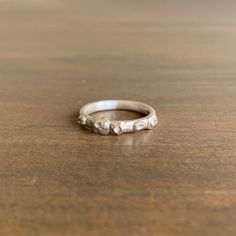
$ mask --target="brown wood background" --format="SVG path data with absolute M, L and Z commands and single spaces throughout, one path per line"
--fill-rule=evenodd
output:
M 0 235 L 35 236 L 81 235 L 102 236 L 140 235 L 187 236 L 227 236 L 236 235 L 236 49 L 236 5 L 234 1 L 192 1 L 182 0 L 178 1 L 90 0 L 22 0 L 0 1 Z M 85 103 L 102 99 L 127 99 L 145 102 L 158 109 L 159 125 L 155 130 L 126 135 L 105 137 L 94 134 L 79 127 L 76 122 L 79 108 Z M 114 117 L 130 117 L 136 115 L 126 112 L 108 113 Z

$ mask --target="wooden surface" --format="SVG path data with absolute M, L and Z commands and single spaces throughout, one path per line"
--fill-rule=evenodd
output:
M 236 4 L 232 1 L 116 1 L 67 0 L 55 1 L 37 0 L 0 1 L 0 235 L 35 236 L 86 235 L 97 236 L 134 236 L 138 235 L 189 236 L 227 236 L 236 235 L 236 42 Z M 105 137 L 94 134 L 79 127 L 76 122 L 79 108 L 85 103 L 101 99 L 127 99 L 145 102 L 156 108 L 159 115 L 159 125 L 155 130 L 126 135 Z M 126 112 L 108 113 L 114 117 L 134 117 L 137 115 Z

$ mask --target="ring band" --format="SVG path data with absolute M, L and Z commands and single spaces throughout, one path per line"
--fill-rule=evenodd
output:
M 105 100 L 101 101 L 98 101 L 86 104 L 80 109 L 78 122 L 83 126 L 88 129 L 96 133 L 104 135 L 114 134 L 117 135 L 128 132 L 134 132 L 146 129 L 152 129 L 157 123 L 157 116 L 155 110 L 150 106 L 146 104 L 140 102 L 124 100 Z M 89 114 L 101 111 L 105 111 L 107 110 L 125 110 L 137 112 L 145 115 L 144 117 L 137 119 L 129 120 L 111 121 L 108 119 L 103 117 L 96 119 Z

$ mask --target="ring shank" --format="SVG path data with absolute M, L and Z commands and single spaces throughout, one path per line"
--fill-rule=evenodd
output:
M 89 114 L 101 111 L 112 110 L 127 110 L 132 111 L 146 115 L 147 115 L 153 112 L 153 108 L 149 106 L 146 104 L 134 101 L 120 100 L 102 100 L 104 101 L 99 101 L 86 104 L 86 105 L 81 108 L 80 112 L 85 114 Z
M 85 105 L 80 109 L 80 113 L 79 122 L 81 124 L 87 128 L 97 133 L 104 134 L 110 134 L 112 133 L 119 134 L 127 132 L 132 132 L 141 130 L 146 129 L 151 129 L 155 126 L 157 122 L 157 118 L 155 110 L 150 106 L 146 104 L 140 102 L 124 100 L 105 100 L 101 101 L 93 102 Z M 101 111 L 106 111 L 109 110 L 125 110 L 132 111 L 143 114 L 144 117 L 137 119 L 132 120 L 114 121 L 110 121 L 102 116 L 100 120 L 95 120 L 90 114 Z

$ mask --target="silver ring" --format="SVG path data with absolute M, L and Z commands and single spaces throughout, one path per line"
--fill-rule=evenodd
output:
M 157 116 L 155 110 L 150 106 L 146 104 L 140 102 L 124 100 L 104 100 L 102 101 L 98 101 L 86 104 L 80 109 L 78 122 L 83 126 L 88 129 L 96 133 L 104 135 L 114 134 L 117 135 L 128 132 L 134 132 L 146 129 L 152 129 L 157 123 Z M 101 111 L 105 111 L 108 110 L 125 110 L 137 112 L 146 115 L 143 117 L 138 119 L 130 120 L 111 121 L 105 117 L 101 117 L 98 119 L 93 118 L 90 114 Z

